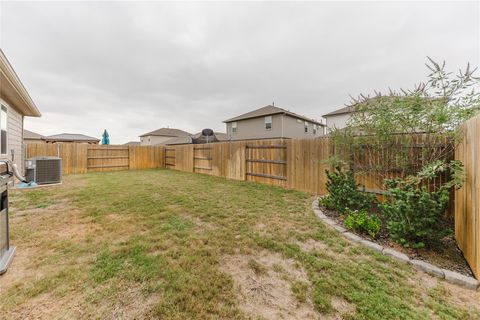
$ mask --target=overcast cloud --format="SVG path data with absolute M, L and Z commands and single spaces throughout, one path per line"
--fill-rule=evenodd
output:
M 110 132 L 113 144 L 138 139 L 138 135 L 167 125 L 196 133 L 206 127 L 225 132 L 223 120 L 271 103 L 319 120 L 321 115 L 338 108 L 349 102 L 349 94 L 369 93 L 388 88 L 409 87 L 425 79 L 427 73 L 424 64 L 427 55 L 439 60 L 445 59 L 450 69 L 455 70 L 469 62 L 479 65 L 480 15 L 479 2 L 456 2 L 394 2 L 241 3 L 75 2 L 0 3 L 0 45 L 44 116 L 25 120 L 25 128 L 45 135 L 66 132 L 86 134 L 99 137 L 105 127 Z

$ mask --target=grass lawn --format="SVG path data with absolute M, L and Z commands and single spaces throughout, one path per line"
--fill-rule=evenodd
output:
M 63 186 L 11 192 L 11 232 L 13 244 L 17 246 L 17 254 L 8 272 L 0 278 L 0 313 L 2 318 L 88 318 L 117 319 L 121 318 L 202 319 L 431 319 L 480 318 L 480 293 L 461 289 L 436 279 L 367 249 L 348 242 L 317 220 L 311 209 L 311 196 L 305 193 L 262 185 L 170 170 L 146 170 L 66 176 Z

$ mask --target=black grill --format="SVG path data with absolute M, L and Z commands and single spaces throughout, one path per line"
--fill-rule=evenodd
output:
M 9 185 L 13 183 L 13 174 L 7 162 L 5 161 L 0 161 L 0 274 L 2 274 L 6 271 L 9 264 L 14 254 L 15 248 L 10 246 L 9 239 L 9 230 L 8 207 L 8 191 Z

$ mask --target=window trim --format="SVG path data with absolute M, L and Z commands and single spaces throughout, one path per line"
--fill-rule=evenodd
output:
M 6 142 L 5 153 L 1 152 L 2 149 L 1 140 L 0 138 L 0 155 L 4 156 L 9 154 L 8 153 L 9 142 L 8 139 L 8 123 L 9 113 L 8 108 L 6 105 L 2 104 L 0 104 L 0 131 L 1 129 L 1 124 L 2 120 L 1 117 L 3 112 L 3 108 L 5 110 L 6 118 L 6 126 L 5 130 L 6 134 L 6 138 L 5 140 Z
M 264 119 L 264 129 L 268 131 L 271 131 L 273 127 L 273 118 L 270 114 L 270 116 L 265 116 Z M 270 124 L 270 128 L 267 128 L 267 124 Z M 267 122 L 267 118 L 271 119 L 269 120 L 271 121 Z

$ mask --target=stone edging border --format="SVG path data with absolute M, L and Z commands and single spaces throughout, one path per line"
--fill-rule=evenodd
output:
M 312 203 L 312 208 L 315 214 L 323 223 L 328 225 L 336 230 L 349 240 L 367 247 L 383 254 L 384 255 L 389 256 L 401 262 L 410 264 L 416 268 L 426 273 L 444 280 L 450 283 L 472 290 L 476 290 L 480 291 L 480 282 L 474 278 L 466 276 L 457 272 L 452 271 L 440 268 L 427 262 L 420 260 L 411 259 L 405 254 L 390 248 L 384 247 L 372 241 L 363 238 L 353 233 L 349 232 L 335 221 L 324 214 L 319 207 L 319 200 L 317 197 Z

